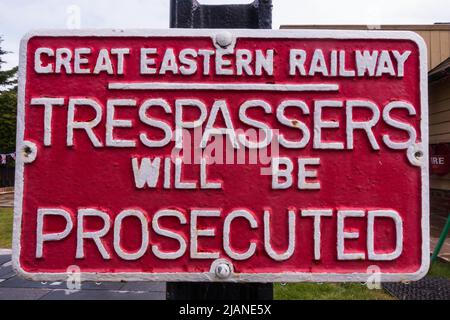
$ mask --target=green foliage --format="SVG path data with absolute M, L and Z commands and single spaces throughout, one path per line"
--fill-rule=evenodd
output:
M 446 278 L 450 280 L 450 264 L 449 262 L 445 262 L 441 260 L 436 260 L 431 266 L 428 275 L 434 277 L 441 277 Z
M 17 80 L 16 76 L 17 72 L 17 67 L 10 70 L 2 70 L 2 64 L 5 64 L 4 55 L 8 53 L 0 48 L 0 153 L 7 153 L 14 152 L 15 148 L 16 117 L 17 103 Z M 2 41 L 0 37 L 0 46 Z
M 287 283 L 286 285 L 274 284 L 274 299 L 277 300 L 390 300 L 396 299 L 381 289 L 368 289 L 364 284 L 356 283 Z
M 0 248 L 11 248 L 12 237 L 13 221 L 13 209 L 11 208 L 0 208 Z
M 314 299 L 325 300 L 382 300 L 396 299 L 383 290 L 384 289 L 378 290 L 374 289 L 370 290 L 364 285 L 357 283 L 289 283 L 285 285 L 274 284 L 274 298 L 277 300 L 310 300 Z M 435 277 L 441 277 L 450 279 L 450 263 L 437 260 L 432 265 L 428 273 L 428 276 Z
M 16 67 L 9 70 L 2 70 L 2 65 L 5 63 L 4 56 L 9 53 L 1 48 L 1 44 L 3 40 L 2 40 L 0 36 L 0 92 L 7 91 L 11 89 L 16 89 L 17 81 L 17 76 L 16 78 L 18 68 Z
M 16 114 L 17 94 L 15 90 L 10 90 L 0 94 L 0 153 L 7 153 L 14 152 L 15 148 L 15 144 L 16 124 Z
M 14 66 L 14 68 L 10 70 L 2 71 L 0 69 L 0 91 L 8 90 L 12 88 L 13 89 L 15 89 L 17 84 L 17 80 L 16 76 L 18 68 Z

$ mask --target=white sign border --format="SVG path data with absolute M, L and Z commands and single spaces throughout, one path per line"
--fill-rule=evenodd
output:
M 353 40 L 384 39 L 411 40 L 419 47 L 420 63 L 421 131 L 421 140 L 423 155 L 423 160 L 421 166 L 422 188 L 422 216 L 421 220 L 422 234 L 422 258 L 421 265 L 418 271 L 411 273 L 380 273 L 380 281 L 385 282 L 412 281 L 421 279 L 428 272 L 430 261 L 429 234 L 429 185 L 428 162 L 428 101 L 427 50 L 425 42 L 418 34 L 408 31 L 366 31 L 332 30 L 276 30 L 212 29 L 138 29 L 134 30 L 108 29 L 84 29 L 82 30 L 38 30 L 27 33 L 21 40 L 19 61 L 16 154 L 14 210 L 13 245 L 12 263 L 13 268 L 18 275 L 24 278 L 37 281 L 55 281 L 67 279 L 68 273 L 34 272 L 28 272 L 23 269 L 20 263 L 20 256 L 21 246 L 20 242 L 22 217 L 24 156 L 22 158 L 22 149 L 24 145 L 25 113 L 25 91 L 27 52 L 28 41 L 34 36 L 59 37 L 84 37 L 88 36 L 99 37 L 210 37 L 226 30 L 236 37 L 252 38 L 309 39 L 349 39 Z M 184 272 L 162 273 L 120 272 L 116 273 L 82 272 L 81 277 L 82 281 L 199 281 L 210 282 L 365 282 L 373 273 L 311 273 L 297 272 L 263 273 L 233 273 L 229 278 L 219 279 L 213 272 L 191 273 Z

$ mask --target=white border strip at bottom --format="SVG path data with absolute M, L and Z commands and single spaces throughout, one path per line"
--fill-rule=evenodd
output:
M 104 282 L 125 281 L 155 281 L 178 282 L 230 282 L 234 283 L 241 282 L 259 282 L 263 283 L 280 282 L 365 282 L 370 280 L 375 275 L 372 273 L 349 273 L 345 274 L 335 273 L 298 273 L 294 272 L 278 273 L 236 273 L 226 279 L 220 279 L 210 272 L 198 273 L 187 273 L 183 272 L 177 273 L 127 273 L 123 272 L 111 273 L 81 272 L 81 281 L 100 281 Z M 26 279 L 37 281 L 65 281 L 74 274 L 66 273 L 25 273 L 18 271 L 19 275 Z M 379 282 L 395 282 L 412 281 L 421 279 L 423 275 L 416 273 L 379 273 Z

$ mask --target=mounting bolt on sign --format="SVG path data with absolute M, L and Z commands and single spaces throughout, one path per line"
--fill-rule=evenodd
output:
M 215 275 L 220 279 L 225 279 L 229 278 L 233 271 L 233 265 L 228 261 L 224 259 L 219 259 L 215 261 L 214 261 L 211 267 L 214 271 Z
M 223 279 L 228 278 L 231 273 L 231 271 L 228 265 L 226 264 L 221 264 L 217 266 L 216 270 L 216 274 L 219 278 Z
M 297 31 L 242 29 L 242 19 L 231 25 L 240 29 L 216 29 L 203 17 L 218 17 L 220 6 L 198 6 L 189 15 L 175 14 L 170 25 L 209 28 L 205 29 L 127 30 L 60 30 L 31 32 L 22 39 L 20 53 L 17 128 L 17 153 L 12 267 L 23 277 L 38 281 L 65 281 L 68 266 L 77 266 L 84 281 L 166 281 L 168 299 L 272 299 L 274 282 L 366 282 L 371 275 L 370 268 L 377 267 L 381 281 L 410 281 L 422 278 L 429 267 L 427 62 L 425 42 L 415 33 L 405 32 L 305 30 Z M 248 27 L 267 27 L 269 7 L 267 0 L 259 4 L 225 7 L 223 16 L 249 16 Z
M 220 32 L 222 33 L 218 33 L 215 38 L 216 39 L 216 43 L 222 48 L 225 48 L 232 44 L 233 39 L 232 34 L 229 32 Z

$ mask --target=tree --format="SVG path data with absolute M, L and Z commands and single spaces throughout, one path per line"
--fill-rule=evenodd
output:
M 0 37 L 0 153 L 10 153 L 15 151 L 15 142 L 17 103 L 17 67 L 7 70 L 3 70 L 2 66 L 5 64 L 4 56 L 9 52 L 2 50 L 1 45 L 2 40 Z
M 0 90 L 1 92 L 6 91 L 8 91 L 12 89 L 16 89 L 17 81 L 16 75 L 18 69 L 19 68 L 15 67 L 9 70 L 2 70 L 2 65 L 6 63 L 4 60 L 4 55 L 8 54 L 10 52 L 5 51 L 1 48 L 1 44 L 3 40 L 0 36 Z

